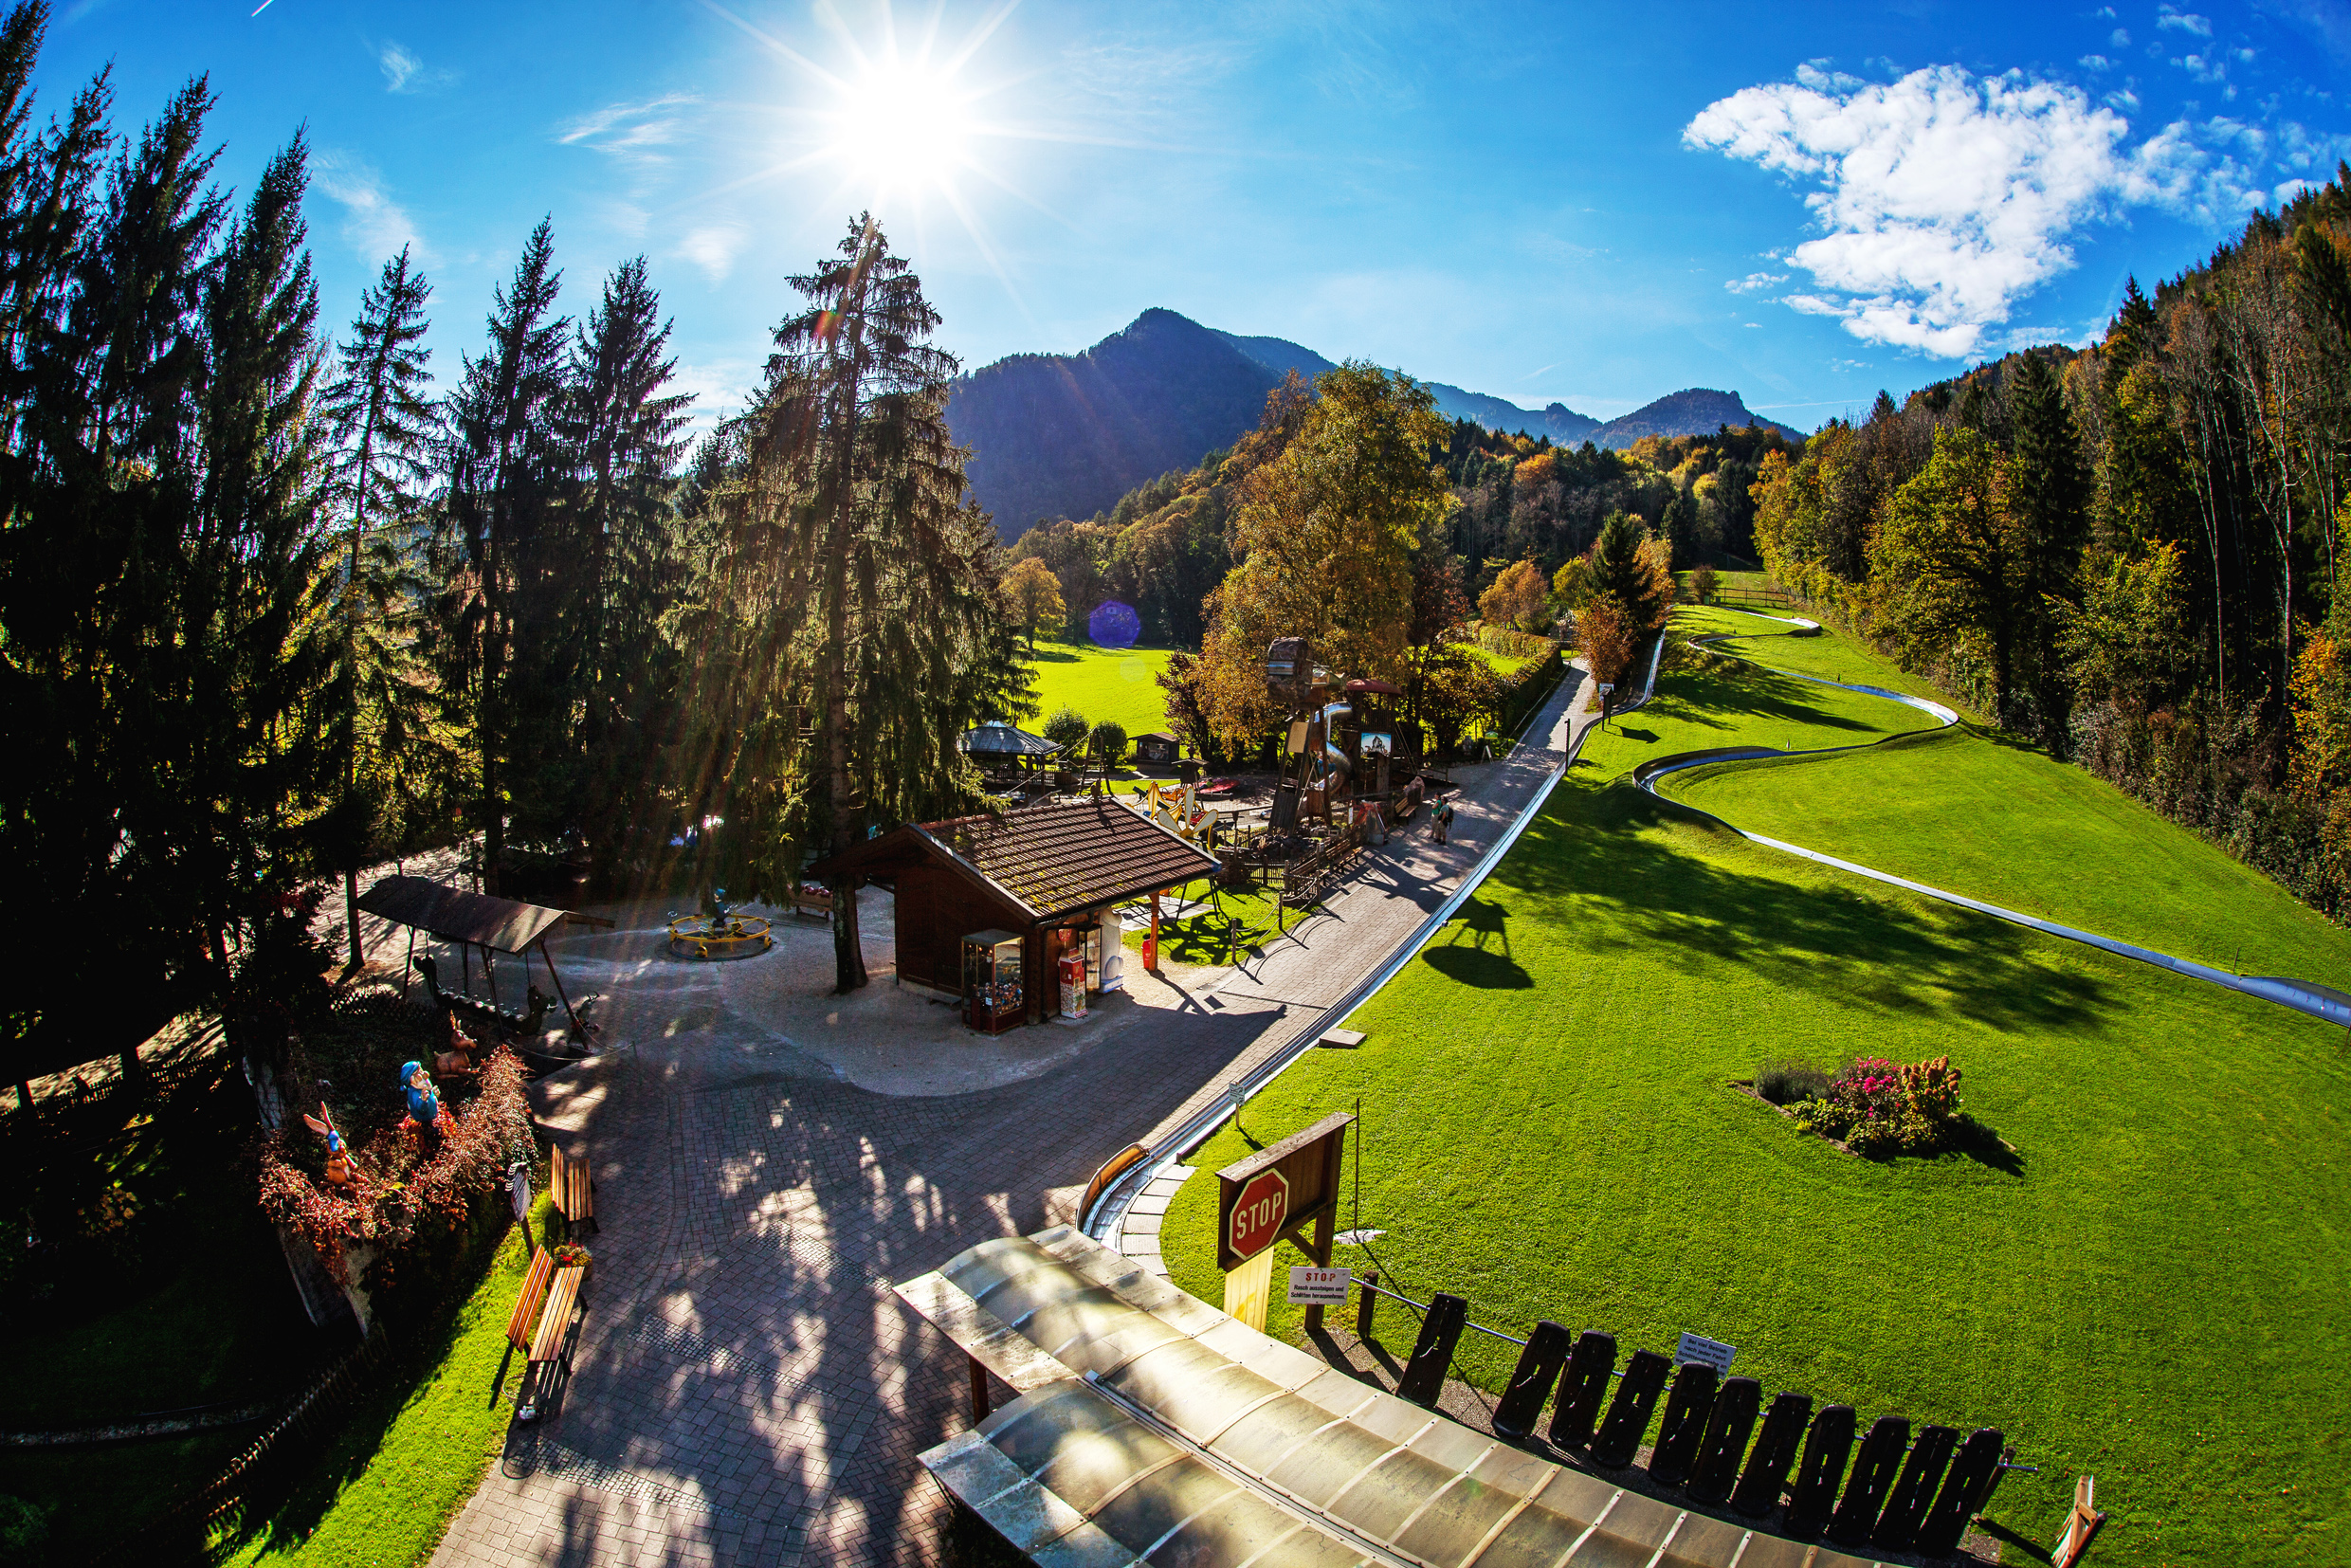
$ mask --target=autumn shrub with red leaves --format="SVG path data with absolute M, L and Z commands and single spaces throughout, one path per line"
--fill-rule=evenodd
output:
M 297 1121 L 264 1139 L 260 1151 L 260 1202 L 269 1219 L 288 1226 L 310 1242 L 338 1284 L 348 1285 L 345 1248 L 368 1246 L 384 1257 L 461 1227 L 476 1199 L 501 1185 L 510 1161 L 533 1155 L 529 1113 L 521 1088 L 522 1066 L 513 1051 L 501 1047 L 483 1064 L 474 1098 L 443 1117 L 437 1133 L 420 1131 L 404 1119 L 366 1136 L 346 1128 L 351 1144 L 352 1181 L 338 1188 L 323 1180 L 317 1139 Z

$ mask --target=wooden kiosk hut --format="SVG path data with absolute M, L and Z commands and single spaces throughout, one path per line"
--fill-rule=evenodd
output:
M 1131 809 L 1105 797 L 1088 797 L 993 814 L 906 825 L 811 866 L 807 873 L 835 886 L 850 877 L 889 885 L 894 892 L 898 978 L 969 1001 L 965 939 L 983 938 L 993 952 L 1018 938 L 1021 978 L 1018 1017 L 1031 1023 L 1052 1016 L 1059 1007 L 1058 960 L 1073 952 L 1088 957 L 1087 990 L 1100 991 L 1107 957 L 1118 950 L 1117 907 L 1215 872 L 1215 859 Z M 992 976 L 1004 973 L 1000 960 L 988 970 Z

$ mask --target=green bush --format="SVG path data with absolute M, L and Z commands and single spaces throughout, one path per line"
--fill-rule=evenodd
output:
M 1115 721 L 1105 720 L 1092 727 L 1090 735 L 1091 750 L 1114 765 L 1121 760 L 1129 741 L 1126 730 Z
M 1754 1082 L 1757 1093 L 1771 1103 L 1783 1106 L 1825 1096 L 1832 1083 L 1830 1074 L 1819 1067 L 1788 1060 L 1776 1060 L 1764 1063 L 1759 1067 Z
M 1047 720 L 1042 732 L 1045 738 L 1057 745 L 1066 747 L 1084 741 L 1087 738 L 1091 727 L 1081 714 L 1073 707 L 1063 706 Z

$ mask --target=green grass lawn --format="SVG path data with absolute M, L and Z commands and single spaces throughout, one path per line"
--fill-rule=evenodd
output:
M 1786 623 L 1721 607 L 1680 607 L 1674 613 L 1673 629 L 1679 636 L 1725 636 L 1725 640 L 1713 645 L 1722 652 L 1754 660 L 1787 670 L 1842 683 L 1868 684 L 1937 701 L 1949 707 L 1964 708 L 1921 677 L 1907 673 L 1853 640 L 1827 628 L 1813 635 L 1793 635 Z
M 1088 643 L 1065 643 L 1039 636 L 1032 666 L 1037 676 L 1033 694 L 1042 707 L 1036 724 L 1065 705 L 1076 708 L 1091 723 L 1115 720 L 1132 737 L 1165 730 L 1164 694 L 1154 679 L 1164 668 L 1173 650 L 1162 648 L 1104 649 Z
M 503 1331 L 528 1267 L 523 1230 L 509 1227 L 476 1286 L 433 1336 L 424 1375 L 360 1402 L 343 1430 L 327 1445 L 309 1480 L 247 1539 L 228 1543 L 224 1562 L 305 1568 L 400 1568 L 427 1561 L 450 1522 L 473 1494 L 506 1431 L 519 1363 L 509 1369 L 502 1398 L 492 1404 L 488 1393 L 507 1347 Z M 532 1225 L 543 1234 L 553 1207 L 543 1192 L 534 1206 Z
M 1916 880 L 2172 954 L 2250 973 L 2281 974 L 2351 989 L 2351 937 L 2265 877 L 2088 773 L 2013 738 L 1966 726 L 1839 757 L 1724 764 L 1661 781 L 1664 791 L 1746 829 Z M 1902 671 L 1842 637 L 1747 637 L 1724 646 L 1769 664 L 1801 664 L 1831 678 L 1901 689 Z
M 2041 1473 L 2010 1475 L 1991 1513 L 2016 1561 L 2047 1547 L 2079 1472 L 2093 1471 L 2111 1520 L 2096 1549 L 2102 1563 L 2315 1564 L 2351 1559 L 2344 1405 L 2325 1391 L 2351 1343 L 2351 1060 L 2339 1030 L 2271 1005 L 1764 849 L 1632 788 L 1623 775 L 1642 757 L 1696 744 L 1838 744 L 1908 719 L 1806 684 L 1686 672 L 1663 679 L 1659 700 L 1598 735 L 1504 865 L 1411 966 L 1349 1021 L 1369 1035 L 1358 1051 L 1308 1053 L 1192 1158 L 1210 1171 L 1334 1109 L 1363 1107 L 1361 1225 L 1389 1233 L 1349 1258 L 1412 1293 L 1463 1293 L 1475 1321 L 1520 1334 L 1540 1318 L 1613 1330 L 1622 1348 L 1669 1349 L 1685 1327 L 1737 1344 L 1740 1372 L 1863 1412 L 2003 1430 Z M 1965 1073 L 1966 1106 L 2015 1152 L 1872 1163 L 1844 1155 L 1729 1085 L 1773 1056 L 1833 1059 L 1859 1051 L 1911 1060 L 1948 1053 Z M 1169 1212 L 1162 1246 L 1180 1285 L 1215 1302 L 1212 1180 L 1187 1183 Z M 1504 1381 L 1514 1350 L 1471 1334 L 1459 1363 L 1488 1390 Z M 1383 1339 L 1401 1356 L 1413 1333 L 1409 1315 L 1386 1303 Z M 1927 809 L 1936 832 L 1978 831 L 1986 812 L 1948 821 Z M 1298 1313 L 1276 1303 L 1271 1330 L 1295 1337 Z
M 1255 888 L 1216 890 L 1204 879 L 1173 890 L 1162 898 L 1160 955 L 1164 960 L 1192 965 L 1226 964 L 1261 953 L 1264 943 L 1277 937 L 1277 903 L 1272 890 Z M 1139 952 L 1146 937 L 1143 932 L 1128 931 L 1122 945 Z M 1291 927 L 1312 917 L 1312 911 L 1291 913 L 1282 923 Z M 1177 915 L 1178 898 L 1201 901 Z

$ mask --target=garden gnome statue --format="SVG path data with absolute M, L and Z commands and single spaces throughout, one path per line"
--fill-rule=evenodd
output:
M 438 1095 L 429 1076 L 421 1062 L 410 1061 L 401 1068 L 401 1082 L 404 1086 L 409 1118 L 420 1127 L 430 1128 L 435 1126 L 441 1115 L 442 1109 Z

